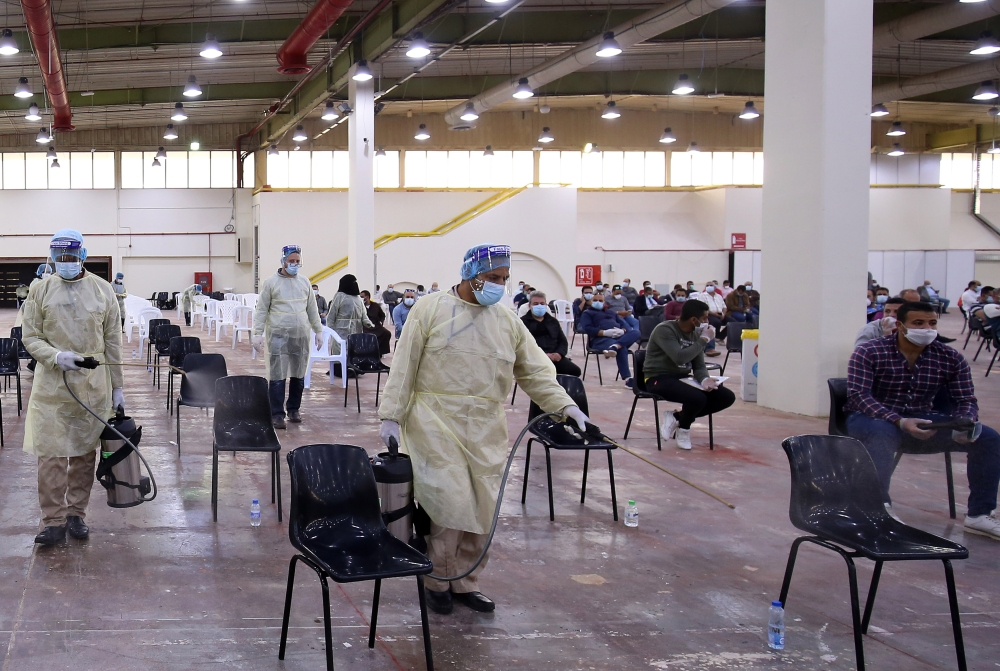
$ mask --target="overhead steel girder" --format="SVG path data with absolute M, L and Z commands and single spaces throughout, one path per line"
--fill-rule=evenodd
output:
M 104 90 L 97 90 L 93 96 L 84 97 L 78 93 L 70 93 L 71 106 L 75 109 L 84 109 L 91 106 L 99 107 L 120 105 L 173 104 L 179 100 L 179 86 Z M 202 85 L 204 94 L 196 99 L 185 99 L 184 103 L 190 107 L 194 107 L 200 102 L 236 100 L 276 100 L 284 96 L 291 88 L 293 82 L 265 82 L 263 83 L 251 83 Z M 12 96 L 0 96 L 0 110 L 26 110 L 31 101 L 18 99 Z
M 363 58 L 372 62 L 426 21 L 437 10 L 446 4 L 448 0 L 400 0 L 372 21 L 354 42 L 362 48 L 346 50 L 331 62 L 323 72 L 317 72 L 295 95 L 282 113 L 277 114 L 268 121 L 263 130 L 264 137 L 270 142 L 278 139 L 327 99 L 331 93 L 346 86 L 348 70 L 356 59 Z

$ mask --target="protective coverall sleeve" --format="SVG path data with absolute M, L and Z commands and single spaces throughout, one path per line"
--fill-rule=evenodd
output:
M 416 377 L 427 339 L 427 329 L 422 317 L 425 310 L 421 310 L 417 304 L 409 313 L 407 321 L 410 325 L 402 331 L 393 356 L 391 371 L 382 398 L 378 413 L 381 420 L 392 420 L 402 424 L 411 398 Z
M 41 364 L 52 369 L 56 368 L 56 355 L 61 351 L 40 337 L 43 332 L 43 316 L 41 308 L 39 292 L 33 290 L 23 305 L 22 334 L 22 343 L 35 360 Z
M 319 313 L 315 295 L 310 290 L 308 295 L 307 304 L 307 317 L 311 328 L 314 333 L 318 334 L 322 333 L 323 327 Z M 256 317 L 255 319 L 255 330 L 256 328 Z
M 536 343 L 524 323 L 511 315 L 516 327 L 516 334 L 514 376 L 517 383 L 544 412 L 558 412 L 569 406 L 577 406 L 556 379 L 555 369 L 552 362 Z
M 253 336 L 263 336 L 271 301 L 270 285 L 265 283 L 261 288 L 254 314 Z
M 117 300 L 112 300 L 105 315 L 103 326 L 103 334 L 105 342 L 105 360 L 109 366 L 112 385 L 113 390 L 123 388 L 124 375 L 122 366 L 117 364 L 122 364 L 122 337 L 120 312 Z

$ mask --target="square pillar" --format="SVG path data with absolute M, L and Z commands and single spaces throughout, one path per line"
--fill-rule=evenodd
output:
M 828 415 L 829 406 L 826 378 L 844 376 L 857 331 L 864 325 L 868 250 L 873 0 L 768 0 L 766 7 L 763 222 L 762 239 L 758 403 L 771 408 L 813 416 Z
M 358 83 L 352 77 L 349 81 L 349 103 L 353 111 L 348 120 L 349 175 L 348 214 L 348 272 L 356 276 L 360 287 L 374 293 L 375 274 L 374 259 L 374 176 L 373 171 L 374 149 L 374 79 Z M 349 74 L 353 76 L 356 68 L 352 67 Z

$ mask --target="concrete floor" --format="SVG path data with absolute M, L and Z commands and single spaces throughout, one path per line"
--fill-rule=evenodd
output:
M 457 605 L 452 616 L 431 615 L 434 656 L 438 669 L 855 669 L 845 565 L 837 555 L 808 547 L 801 552 L 787 607 L 787 650 L 774 654 L 765 645 L 768 601 L 777 597 L 789 545 L 797 533 L 788 521 L 788 466 L 779 441 L 792 434 L 826 433 L 826 420 L 784 414 L 739 402 L 715 421 L 716 451 L 708 451 L 707 424 L 695 425 L 693 453 L 680 453 L 672 444 L 657 453 L 651 404 L 641 402 L 628 447 L 736 504 L 732 510 L 625 452 L 615 454 L 619 506 L 633 497 L 641 511 L 637 530 L 612 521 L 606 466 L 601 458 L 593 460 L 586 505 L 578 504 L 582 454 L 554 454 L 556 522 L 548 521 L 543 458 L 533 459 L 527 505 L 519 503 L 523 460 L 516 463 L 482 590 L 498 602 L 496 614 L 484 616 Z M 213 524 L 210 511 L 211 423 L 205 415 L 187 408 L 182 419 L 182 454 L 178 459 L 164 391 L 155 390 L 143 368 L 128 368 L 125 389 L 129 412 L 145 427 L 142 446 L 161 488 L 155 502 L 124 511 L 106 507 L 104 491 L 96 484 L 89 514 L 91 539 L 42 550 L 32 544 L 38 521 L 34 459 L 20 450 L 24 419 L 16 417 L 13 391 L 2 395 L 6 448 L 0 451 L 0 641 L 4 671 L 75 669 L 188 669 L 216 664 L 229 669 L 321 669 L 324 664 L 320 589 L 314 573 L 299 569 L 286 661 L 278 662 L 277 651 L 288 561 L 293 551 L 271 505 L 266 455 L 221 456 L 219 522 Z M 967 493 L 964 458 L 955 460 L 959 523 L 949 520 L 942 457 L 904 457 L 892 483 L 896 511 L 908 523 L 966 544 L 972 557 L 955 565 L 970 670 L 999 667 L 1000 543 L 961 531 Z M 956 669 L 943 572 L 939 563 L 889 565 L 885 570 L 866 646 L 868 669 Z M 331 587 L 336 665 L 353 669 L 424 669 L 415 581 L 399 579 L 384 584 L 376 648 L 366 648 L 371 583 Z M 373 380 L 362 380 L 362 413 L 343 408 L 342 391 L 319 372 L 304 399 L 302 424 L 278 433 L 285 451 L 310 443 L 344 442 L 380 451 Z M 610 435 L 622 435 L 632 399 L 607 361 L 603 388 L 591 369 L 586 381 L 592 416 Z M 245 340 L 236 350 L 185 327 L 185 335 L 202 335 L 204 350 L 224 353 L 231 373 L 265 374 Z M 997 426 L 1000 375 L 983 378 L 987 360 L 972 365 L 984 420 Z M 512 436 L 525 424 L 529 400 L 522 392 L 508 412 Z M 262 500 L 263 524 L 258 530 L 249 526 L 248 507 L 254 496 Z M 950 315 L 941 330 L 957 336 L 961 317 Z M 0 310 L 0 333 L 6 334 L 16 314 Z M 871 574 L 870 563 L 858 563 L 863 591 Z M 22 377 L 27 395 L 32 375 Z

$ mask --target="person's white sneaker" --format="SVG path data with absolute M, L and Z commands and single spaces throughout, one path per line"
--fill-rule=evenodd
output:
M 892 504 L 888 503 L 885 503 L 884 506 L 887 513 L 891 518 L 900 523 L 906 524 L 893 512 Z
M 992 515 L 983 515 L 976 517 L 965 516 L 964 527 L 965 531 L 989 537 L 1000 541 L 1000 521 Z
M 664 416 L 661 422 L 661 438 L 664 440 L 668 440 L 673 439 L 678 427 L 679 423 L 673 411 L 668 411 Z
M 690 433 L 690 429 L 685 430 L 685 429 L 678 428 L 676 431 L 676 441 L 678 449 L 687 450 L 691 450 L 692 448 Z

